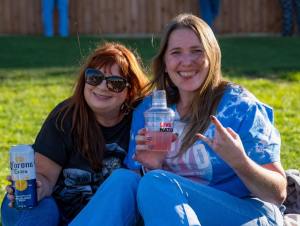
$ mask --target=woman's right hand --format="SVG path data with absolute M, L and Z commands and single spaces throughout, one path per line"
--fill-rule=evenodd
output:
M 7 179 L 11 184 L 6 186 L 7 197 L 9 201 L 9 202 L 8 206 L 12 208 L 14 205 L 15 197 L 14 193 L 14 189 L 12 185 L 12 177 L 11 176 L 7 176 Z M 40 200 L 40 196 L 41 192 L 42 184 L 40 181 L 36 181 L 37 189 L 37 194 L 38 198 L 37 196 L 38 201 Z
M 147 130 L 144 128 L 139 130 L 137 136 L 135 137 L 136 143 L 136 151 L 133 159 L 141 163 L 142 165 L 148 169 L 158 169 L 162 168 L 162 165 L 165 158 L 167 154 L 167 152 L 163 152 L 153 151 L 151 149 L 152 147 L 147 144 L 147 139 L 146 134 Z M 174 133 L 172 140 L 172 142 L 176 140 L 178 138 L 177 137 Z
M 11 176 L 7 176 L 7 178 L 6 178 L 11 184 L 6 186 L 7 197 L 9 201 L 9 207 L 13 207 L 14 199 L 15 199 L 14 194 L 14 190 L 12 186 L 12 180 Z

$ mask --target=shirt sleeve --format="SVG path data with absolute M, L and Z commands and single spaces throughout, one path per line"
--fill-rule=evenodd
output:
M 50 159 L 56 163 L 61 166 L 64 166 L 67 161 L 68 157 L 67 150 L 66 139 L 67 135 L 71 135 L 65 132 L 67 132 L 68 131 L 63 132 L 60 128 L 59 130 L 59 126 L 60 125 L 56 126 L 57 117 L 54 117 L 50 114 L 43 124 L 43 125 L 37 136 L 34 144 L 33 145 L 34 150 Z
M 218 109 L 218 117 L 223 125 L 225 127 L 229 127 L 239 134 L 246 153 L 252 160 L 261 165 L 264 164 L 280 161 L 280 144 L 281 146 L 280 134 L 274 126 L 274 120 L 272 108 L 258 100 L 253 94 L 241 87 L 232 86 L 227 90 L 222 99 Z
M 273 110 L 268 106 L 262 103 L 257 102 L 255 105 L 251 105 L 242 123 L 239 131 L 239 135 L 243 143 L 244 148 L 249 157 L 259 164 L 265 164 L 280 161 L 280 148 L 281 144 L 280 135 L 278 131 L 274 126 Z
M 152 102 L 151 96 L 147 96 L 143 101 L 134 111 L 131 125 L 130 136 L 129 146 L 128 153 L 125 159 L 124 160 L 124 164 L 130 169 L 139 169 L 141 166 L 141 164 L 133 159 L 133 157 L 135 153 L 136 145 L 135 141 L 135 137 L 140 129 L 143 128 L 145 123 L 144 118 L 144 113 L 147 109 L 151 107 L 151 100 Z

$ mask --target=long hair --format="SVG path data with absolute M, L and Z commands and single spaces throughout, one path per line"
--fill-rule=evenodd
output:
M 72 126 L 71 128 L 74 145 L 78 150 L 90 163 L 93 169 L 98 171 L 102 168 L 102 164 L 105 148 L 105 141 L 100 127 L 98 124 L 94 113 L 88 105 L 84 97 L 85 77 L 84 73 L 86 68 L 100 68 L 104 66 L 110 66 L 116 63 L 120 68 L 121 75 L 127 78 L 131 86 L 128 89 L 128 95 L 126 101 L 126 103 L 130 106 L 134 105 L 135 101 L 145 96 L 147 92 L 143 89 L 148 82 L 149 82 L 140 65 L 140 63 L 133 53 L 127 48 L 121 44 L 111 42 L 107 42 L 102 45 L 97 47 L 90 55 L 87 59 L 85 63 L 81 68 L 78 79 L 76 83 L 73 95 L 69 99 L 66 106 L 59 112 L 62 116 L 61 128 L 68 113 L 72 115 Z
M 149 87 L 149 90 L 155 86 L 159 89 L 165 89 L 166 91 L 169 104 L 179 103 L 179 93 L 177 88 L 166 73 L 165 71 L 166 67 L 164 59 L 170 35 L 174 30 L 182 28 L 187 28 L 192 30 L 203 44 L 204 49 L 209 61 L 209 70 L 207 75 L 201 86 L 198 88 L 197 93 L 192 100 L 191 111 L 183 119 L 188 123 L 185 129 L 185 133 L 179 153 L 179 155 L 185 152 L 197 139 L 195 135 L 197 133 L 203 133 L 208 127 L 210 121 L 209 116 L 214 113 L 228 83 L 222 78 L 221 67 L 221 53 L 219 45 L 210 27 L 201 19 L 191 14 L 180 14 L 171 21 L 166 27 L 163 32 L 158 53 L 153 59 L 152 66 L 154 78 Z

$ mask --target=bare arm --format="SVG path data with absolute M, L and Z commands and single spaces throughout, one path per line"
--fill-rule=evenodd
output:
M 257 164 L 249 158 L 245 162 L 238 167 L 234 168 L 235 171 L 251 192 L 253 194 L 263 200 L 279 205 L 285 200 L 286 196 L 286 188 L 287 184 L 284 172 L 280 163 L 278 162 L 267 164 L 261 166 Z
M 35 153 L 36 169 L 37 177 L 37 181 L 39 181 L 40 185 L 38 189 L 38 200 L 40 200 L 45 197 L 51 195 L 53 191 L 53 189 L 56 183 L 62 168 L 61 166 L 60 166 L 56 163 L 43 155 L 39 153 Z
M 248 157 L 245 152 L 241 141 L 239 135 L 234 132 L 231 128 L 224 128 L 215 116 L 211 117 L 212 122 L 216 127 L 215 136 L 212 140 L 206 137 L 201 134 L 197 134 L 198 137 L 212 147 L 213 150 L 225 161 L 229 164 L 245 184 L 252 194 L 263 200 L 271 202 L 278 205 L 282 203 L 286 196 L 286 181 L 285 174 L 281 165 L 279 162 L 267 164 L 260 166 Z

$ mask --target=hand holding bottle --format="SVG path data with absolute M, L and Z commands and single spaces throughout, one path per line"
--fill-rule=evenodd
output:
M 148 130 L 144 128 L 140 130 L 139 130 L 138 134 L 135 139 L 136 139 L 136 151 L 134 157 L 134 159 L 142 164 L 145 168 L 150 169 L 158 169 L 162 168 L 162 164 L 167 154 L 167 152 L 163 152 L 153 151 L 152 152 L 153 148 L 152 146 L 148 144 L 146 135 L 147 131 Z M 171 133 L 171 142 L 175 141 L 177 138 L 176 134 Z

